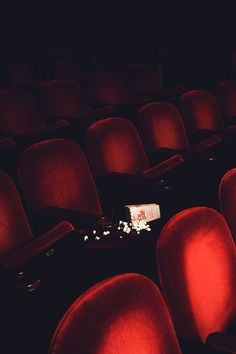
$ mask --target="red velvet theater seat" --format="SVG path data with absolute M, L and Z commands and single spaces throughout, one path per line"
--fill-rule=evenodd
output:
M 102 212 L 100 202 L 95 183 L 86 158 L 83 151 L 78 144 L 72 141 L 63 139 L 52 139 L 40 142 L 29 147 L 21 154 L 18 163 L 18 174 L 27 205 L 33 210 L 38 211 L 46 210 L 51 208 L 54 209 L 56 215 L 68 218 L 73 214 L 76 220 L 79 213 L 89 214 L 96 216 L 101 216 Z
M 137 130 L 133 124 L 125 118 L 108 118 L 95 123 L 90 126 L 86 133 L 85 142 L 88 159 L 95 175 L 98 177 L 98 182 L 101 189 L 101 195 L 109 194 L 104 198 L 112 203 L 112 198 L 121 198 L 120 204 L 126 203 L 132 199 L 138 202 L 145 199 L 153 201 L 158 197 L 154 194 L 158 192 L 158 183 L 167 172 L 174 170 L 177 166 L 182 165 L 183 160 L 178 154 L 153 167 L 150 167 L 146 153 Z
M 140 354 L 174 354 L 181 353 L 168 310 L 159 290 L 153 282 L 140 274 L 128 273 L 110 278 L 99 283 L 88 290 L 74 302 L 65 314 L 58 325 L 50 345 L 49 354 L 63 354 L 67 353 L 74 354 L 116 354 L 129 354 L 133 353 Z
M 38 83 L 40 78 L 39 69 L 36 56 L 32 56 L 23 55 L 23 57 L 16 56 L 16 57 L 8 59 L 3 65 L 3 79 L 4 85 L 8 87 L 23 88 L 31 90 L 35 88 Z
M 60 117 L 68 120 L 75 123 L 80 119 L 90 120 L 93 119 L 97 119 L 107 114 L 111 114 L 114 110 L 111 106 L 103 107 L 105 108 L 92 111 L 87 101 L 83 90 L 79 84 L 75 81 L 69 80 L 50 80 L 52 81 L 43 82 L 39 87 L 39 99 L 43 113 L 49 119 L 56 118 Z
M 0 89 L 0 133 L 4 135 L 11 135 L 15 136 L 35 139 L 38 137 L 43 137 L 57 132 L 67 128 L 69 125 L 67 121 L 61 120 L 51 124 L 46 125 L 39 111 L 36 103 L 32 96 L 24 90 L 14 89 Z
M 236 308 L 235 298 L 236 294 L 236 251 L 232 236 L 223 216 L 213 209 L 202 207 L 195 207 L 181 212 L 171 218 L 162 230 L 157 245 L 156 256 L 160 283 L 174 321 L 177 335 L 185 339 L 184 344 L 190 347 L 188 352 L 195 353 L 193 343 L 197 344 L 197 339 L 201 342 L 213 347 L 228 347 L 233 346 L 234 350 L 229 352 L 235 352 L 236 337 L 230 337 L 236 334 L 235 330 Z
M 79 71 L 78 64 L 74 56 L 70 53 L 66 52 L 61 52 L 53 52 L 42 53 L 40 59 L 40 66 L 43 80 L 64 79 L 72 80 L 74 79 L 78 79 Z
M 183 121 L 181 115 L 176 106 L 168 102 L 158 102 L 154 103 L 150 103 L 142 107 L 138 112 L 138 128 L 146 149 L 153 155 L 161 157 L 168 157 L 179 152 L 184 157 L 191 157 L 194 153 L 199 154 L 203 153 L 221 141 L 220 137 L 216 135 L 207 139 L 197 144 L 190 145 Z
M 216 99 L 210 92 L 202 90 L 194 90 L 184 93 L 181 97 L 181 107 L 183 115 L 183 118 L 187 132 L 193 137 L 199 138 L 203 138 L 210 135 L 217 133 L 223 134 L 231 134 L 235 135 L 236 130 L 236 126 L 232 126 L 227 128 L 224 127 L 224 123 L 220 108 Z
M 219 83 L 218 84 L 215 91 L 215 94 L 220 106 L 226 126 L 227 125 L 230 125 L 235 124 L 236 120 L 236 81 L 223 81 Z
M 100 71 L 98 72 L 94 72 L 89 75 L 85 85 L 85 92 L 91 105 L 94 107 L 101 107 L 105 105 L 113 105 L 120 111 L 130 113 L 130 111 L 138 108 L 149 101 L 151 99 L 147 97 L 143 97 L 135 99 L 130 99 L 128 92 L 122 79 L 117 73 L 110 71 Z
M 0 172 L 0 251 L 1 265 L 10 268 L 16 269 L 29 261 L 38 255 L 52 247 L 54 243 L 55 243 L 70 233 L 74 229 L 70 223 L 64 221 L 57 225 L 52 229 L 36 238 L 34 238 L 24 210 L 20 198 L 13 182 L 7 174 L 1 171 Z
M 219 199 L 221 210 L 227 222 L 235 240 L 236 240 L 236 220 L 235 216 L 236 204 L 236 169 L 234 168 L 230 170 L 223 176 L 219 188 Z
M 141 63 L 137 63 L 135 64 L 130 64 L 125 67 L 123 71 L 123 75 L 126 86 L 131 96 L 137 97 L 146 95 L 156 99 L 169 100 L 177 99 L 178 96 L 184 91 L 183 87 L 178 87 L 171 89 L 163 89 L 162 73 L 159 65 L 153 65 Z

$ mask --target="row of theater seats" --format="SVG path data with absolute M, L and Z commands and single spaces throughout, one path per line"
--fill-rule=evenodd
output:
M 1 134 L 23 134 L 42 127 L 44 121 L 61 118 L 73 122 L 97 118 L 113 114 L 116 110 L 119 114 L 128 115 L 135 119 L 135 112 L 146 103 L 149 103 L 157 100 L 166 101 L 171 101 L 170 95 L 152 95 L 152 93 L 144 90 L 141 97 L 135 99 L 131 99 L 126 89 L 115 73 L 105 72 L 99 72 L 92 74 L 84 89 L 75 81 L 69 80 L 54 80 L 42 83 L 37 88 L 33 96 L 25 91 L 19 89 L 7 88 L 0 89 L 0 110 Z M 201 90 L 194 90 L 184 93 L 180 98 L 175 100 L 182 110 L 183 116 L 188 132 L 193 133 L 197 130 L 219 130 L 231 123 L 235 113 L 234 101 L 235 95 L 235 81 L 219 83 L 216 89 L 216 96 L 221 107 L 219 107 L 213 96 L 205 91 Z M 179 96 L 183 91 L 179 91 Z
M 66 312 L 57 326 L 50 344 L 49 353 L 60 354 L 69 353 L 120 353 L 129 354 L 134 352 L 142 354 L 158 353 L 162 354 L 185 353 L 235 353 L 236 348 L 235 325 L 235 296 L 236 256 L 234 239 L 223 217 L 215 210 L 204 207 L 195 207 L 183 211 L 172 217 L 162 230 L 156 246 L 156 263 L 162 294 L 154 282 L 140 274 L 122 274 L 106 279 L 90 288 L 77 299 Z M 223 183 L 235 189 L 236 169 L 227 174 Z
M 13 272 L 15 282 L 18 276 L 19 283 L 32 291 L 38 284 L 38 279 L 30 279 L 31 283 L 27 283 L 27 277 L 25 285 L 21 283 L 24 271 L 31 269 L 31 261 L 54 247 L 59 240 L 66 238 L 71 234 L 76 235 L 76 242 L 83 241 L 78 237 L 81 228 L 95 226 L 102 213 L 101 206 L 91 172 L 82 150 L 77 144 L 71 141 L 59 139 L 53 139 L 35 144 L 24 151 L 18 163 L 18 174 L 20 182 L 28 207 L 31 207 L 34 217 L 38 220 L 36 229 L 39 230 L 39 226 L 44 228 L 47 219 L 55 225 L 49 232 L 47 224 L 47 232 L 33 239 L 32 231 L 29 225 L 18 194 L 13 183 L 5 173 L 1 171 L 1 223 L 2 227 L 1 246 L 1 262 L 4 267 Z M 234 218 L 235 200 L 234 201 L 235 178 L 236 172 L 232 169 L 224 178 L 221 184 L 220 191 L 221 205 L 234 236 L 236 230 Z M 156 191 L 156 185 L 152 183 L 149 197 L 153 198 Z M 117 241 L 111 238 L 107 245 L 117 248 Z M 181 198 L 176 200 L 178 211 L 183 208 Z M 140 182 L 133 196 L 137 198 L 140 193 Z M 161 199 L 152 199 L 151 201 L 157 201 Z M 79 284 L 83 278 L 79 277 Z M 133 187 L 131 181 L 129 188 Z M 125 195 L 128 189 L 124 189 Z M 198 186 L 193 184 L 194 189 Z M 190 204 L 194 203 L 191 198 Z M 89 245 L 93 247 L 94 242 Z M 113 193 L 117 192 L 113 188 Z M 164 223 L 168 219 L 164 218 Z M 200 225 L 197 220 L 196 225 Z M 68 255 L 71 256 L 71 250 Z M 85 271 L 85 279 L 87 275 Z
M 7 86 L 19 87 L 28 89 L 32 89 L 37 86 L 40 82 L 44 81 L 61 79 L 74 80 L 84 83 L 90 75 L 84 73 L 79 67 L 77 60 L 72 54 L 65 52 L 50 52 L 39 55 L 39 58 L 30 59 L 12 60 L 7 60 L 7 63 L 3 64 L 1 78 L 0 80 L 3 86 Z M 121 76 L 109 71 L 104 72 L 107 76 L 107 77 L 115 79 L 126 84 L 126 87 L 131 95 L 150 94 L 158 94 L 163 90 L 163 94 L 168 93 L 163 88 L 163 76 L 160 65 L 140 63 L 126 65 L 120 72 Z
M 117 76 L 108 76 L 108 85 L 101 88 L 104 77 L 99 73 L 95 73 L 90 95 L 85 83 L 86 96 L 77 82 L 68 80 L 57 80 L 43 83 L 33 92 L 34 98 L 27 91 L 5 88 L 0 93 L 0 120 L 3 128 L 0 177 L 1 279 L 3 298 L 1 305 L 2 322 L 5 326 L 6 337 L 11 333 L 21 352 L 44 354 L 58 320 L 76 297 L 96 282 L 104 280 L 79 298 L 69 310 L 58 326 L 51 344 L 51 353 L 130 353 L 134 350 L 141 353 L 172 353 L 180 351 L 168 311 L 160 293 L 152 282 L 140 275 L 122 275 L 106 281 L 106 277 L 116 274 L 137 271 L 148 276 L 161 287 L 166 298 L 183 351 L 192 353 L 210 351 L 209 346 L 229 346 L 229 337 L 214 335 L 207 339 L 208 347 L 201 345 L 212 332 L 226 330 L 234 314 L 233 302 L 234 260 L 232 238 L 222 217 L 209 206 L 219 210 L 218 189 L 220 184 L 220 205 L 235 240 L 236 228 L 234 218 L 235 170 L 230 170 L 220 182 L 225 172 L 236 165 L 234 150 L 235 144 L 233 120 L 233 83 L 226 85 L 226 98 L 221 101 L 228 109 L 222 114 L 214 96 L 206 91 L 196 90 L 180 94 L 158 96 L 149 92 L 149 96 L 130 99 L 116 80 Z M 122 233 L 118 220 L 124 216 L 123 209 L 125 204 L 150 203 L 160 203 L 162 219 L 151 224 L 151 232 L 132 233 L 128 236 Z M 157 248 L 158 278 L 155 267 L 155 244 L 162 226 L 166 224 L 161 233 Z M 2 345 L 5 354 L 14 343 L 6 342 L 6 348 Z M 153 317 L 154 311 L 161 309 L 160 319 Z M 172 102 L 155 102 L 162 97 Z M 176 215 L 178 211 L 195 206 Z M 150 288 L 154 294 L 149 301 Z M 180 307 L 185 309 L 181 318 Z M 192 339 L 183 342 L 181 337 Z

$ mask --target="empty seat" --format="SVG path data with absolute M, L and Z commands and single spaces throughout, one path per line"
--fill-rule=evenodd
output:
M 187 131 L 190 136 L 194 138 L 200 139 L 213 134 L 218 133 L 222 135 L 223 137 L 228 136 L 234 136 L 236 132 L 236 125 L 225 128 L 223 118 L 220 109 L 219 105 L 215 97 L 210 92 L 202 90 L 194 90 L 184 93 L 181 97 L 181 108 L 183 116 L 184 123 Z
M 145 151 L 138 132 L 133 123 L 128 120 L 123 118 L 114 117 L 102 120 L 91 125 L 87 131 L 85 138 L 86 149 L 89 161 L 92 168 L 100 183 L 100 187 L 102 191 L 101 195 L 109 194 L 106 198 L 111 202 L 113 198 L 121 198 L 121 204 L 132 196 L 136 201 L 146 199 L 152 200 L 156 198 L 155 193 L 156 191 L 158 196 L 158 183 L 167 172 L 174 170 L 174 168 L 182 164 L 183 160 L 180 156 L 176 155 L 151 168 Z
M 85 85 L 85 92 L 91 105 L 94 107 L 101 107 L 105 105 L 115 105 L 117 109 L 130 113 L 130 109 L 136 109 L 151 100 L 147 97 L 143 97 L 135 99 L 130 99 L 129 95 L 124 83 L 121 78 L 117 73 L 110 71 L 100 71 L 98 72 L 94 72 L 89 75 Z
M 236 120 L 236 81 L 223 81 L 219 83 L 218 84 L 215 91 L 216 97 L 220 105 L 224 120 L 226 125 L 230 125 L 235 124 Z
M 159 290 L 153 282 L 142 275 L 131 273 L 114 276 L 97 284 L 88 290 L 74 302 L 62 318 L 57 327 L 50 345 L 49 353 L 54 354 L 62 354 L 69 352 L 70 354 L 87 353 L 93 354 L 98 353 L 106 354 L 117 353 L 128 354 L 132 353 L 143 354 L 172 354 L 181 353 L 168 310 Z
M 42 110 L 47 118 L 50 119 L 57 117 L 62 117 L 72 122 L 78 122 L 79 118 L 88 119 L 86 120 L 98 118 L 107 114 L 111 114 L 114 110 L 111 106 L 100 109 L 93 111 L 92 110 L 89 105 L 84 94 L 84 92 L 80 85 L 76 81 L 68 80 L 50 80 L 52 81 L 43 82 L 39 87 L 39 99 Z
M 223 214 L 228 224 L 234 238 L 236 241 L 236 222 L 235 218 L 236 202 L 236 169 L 234 168 L 230 170 L 223 176 L 219 188 L 219 197 L 220 207 Z
M 17 89 L 2 89 L 0 92 L 0 133 L 7 135 L 28 135 L 33 134 L 35 137 L 40 135 L 49 134 L 68 127 L 69 125 L 66 121 L 62 120 L 58 121 L 53 124 L 46 125 L 42 116 L 39 111 L 36 103 L 34 99 L 30 94 L 25 91 Z
M 48 250 L 53 244 L 75 229 L 65 220 L 47 232 L 43 235 L 34 238 L 19 196 L 19 195 L 13 182 L 7 174 L 1 171 L 0 172 L 0 252 L 1 264 L 6 267 L 9 268 L 17 269 L 41 253 Z
M 159 153 L 161 159 L 161 155 L 168 157 L 176 153 L 181 153 L 186 156 L 188 156 L 192 153 L 203 153 L 211 148 L 221 141 L 220 137 L 215 135 L 214 138 L 209 138 L 197 144 L 190 145 L 186 130 L 180 113 L 176 106 L 168 102 L 158 102 L 154 103 L 150 103 L 142 107 L 138 112 L 138 127 L 145 146 L 148 151 L 154 153 L 157 157 Z
M 163 89 L 162 73 L 159 65 L 153 65 L 141 63 L 137 63 L 135 64 L 130 64 L 125 67 L 123 71 L 123 75 L 125 83 L 131 96 L 151 96 L 157 99 L 176 99 L 184 91 L 183 87 L 178 87 L 171 89 Z
M 4 85 L 17 88 L 23 88 L 27 89 L 32 90 L 36 87 L 40 79 L 40 77 L 37 59 L 35 58 L 14 58 L 6 63 L 3 72 L 3 79 Z
M 198 339 L 199 343 L 206 343 L 210 346 L 229 349 L 225 352 L 235 352 L 235 338 L 233 350 L 231 346 L 233 337 L 230 340 L 230 335 L 235 334 L 235 324 L 236 306 L 235 302 L 236 286 L 236 250 L 231 233 L 222 215 L 213 209 L 202 207 L 197 207 L 182 211 L 169 220 L 162 230 L 157 245 L 156 253 L 159 279 L 175 324 L 177 335 L 185 339 L 184 343 L 188 349 L 187 352 L 195 353 L 194 349 Z M 198 347 L 197 353 L 202 352 Z
M 159 93 L 162 88 L 162 80 L 160 67 L 156 65 L 150 65 L 142 63 L 138 63 L 134 64 L 130 64 L 125 67 L 123 71 L 123 77 L 129 92 L 132 96 L 143 95 L 154 95 Z
M 101 216 L 102 212 L 100 202 L 95 183 L 86 158 L 82 150 L 79 145 L 72 141 L 63 139 L 53 139 L 40 142 L 29 147 L 21 154 L 18 163 L 18 174 L 27 205 L 33 210 L 41 210 L 52 207 L 59 213 L 66 210 L 73 212 L 89 214 Z
M 223 119 L 220 111 L 219 106 L 214 96 L 210 92 L 202 90 L 192 90 L 185 93 L 181 96 L 181 107 L 185 126 L 189 134 L 196 134 L 205 132 L 210 134 L 223 129 L 224 125 Z
M 77 61 L 74 56 L 70 53 L 66 52 L 61 52 L 53 51 L 51 52 L 43 53 L 40 59 L 40 63 L 42 78 L 43 80 L 64 79 L 72 80 L 74 79 L 78 79 L 79 74 L 79 70 Z

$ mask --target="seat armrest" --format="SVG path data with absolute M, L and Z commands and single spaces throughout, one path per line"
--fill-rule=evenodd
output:
M 67 235 L 76 230 L 68 221 L 63 221 L 57 225 L 53 228 L 44 234 L 33 239 L 26 245 L 4 258 L 2 263 L 6 267 L 11 269 L 15 269 L 20 266 L 31 260 L 36 256 L 40 254 L 45 251 Z
M 13 139 L 9 137 L 10 138 L 4 138 L 0 139 L 0 150 L 3 150 L 7 148 L 12 147 L 16 145 L 16 143 Z
M 184 163 L 184 161 L 182 157 L 179 155 L 177 154 L 175 155 L 164 161 L 163 161 L 155 166 L 145 170 L 142 172 L 142 176 L 143 176 L 149 179 L 150 178 L 157 178 L 176 167 Z
M 224 133 L 231 135 L 232 134 L 236 134 L 236 125 L 232 125 L 228 127 L 223 130 Z
M 204 152 L 208 149 L 216 145 L 217 144 L 219 144 L 222 140 L 220 136 L 215 134 L 208 138 L 203 141 L 200 142 L 195 144 L 190 147 L 189 151 L 193 153 L 199 153 Z
M 30 211 L 31 217 L 33 220 L 33 224 L 37 225 L 43 222 L 46 223 L 47 226 L 51 227 L 59 222 L 63 221 L 61 220 L 66 220 L 73 224 L 76 227 L 86 227 L 90 225 L 96 225 L 98 221 L 102 216 L 83 213 L 77 211 L 66 209 L 54 207 L 48 207 L 43 209 L 32 211 Z
M 38 129 L 36 129 L 27 134 L 27 137 L 34 137 L 38 136 L 62 129 L 67 128 L 71 125 L 65 120 L 61 120 L 63 119 L 50 123 L 46 124 L 42 127 Z
M 123 173 L 114 172 L 104 176 L 98 178 L 98 182 L 105 185 L 106 183 L 110 184 L 108 183 L 124 183 L 127 185 L 142 185 L 147 182 L 147 178 L 141 174 L 142 175 L 139 174 L 131 175 Z
M 236 337 L 231 335 L 219 332 L 216 332 L 211 334 L 207 337 L 206 342 L 209 346 L 218 350 L 228 353 L 236 353 Z
M 130 106 L 143 105 L 152 101 L 152 97 L 150 96 L 142 96 L 144 97 L 133 98 L 135 99 L 130 99 L 127 103 L 128 107 L 130 104 Z

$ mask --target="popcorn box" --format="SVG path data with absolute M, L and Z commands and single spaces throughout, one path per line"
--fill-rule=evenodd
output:
M 128 205 L 125 205 L 125 212 L 128 219 L 128 220 L 133 222 L 143 220 L 147 222 L 155 220 L 161 218 L 160 210 L 160 206 L 158 204 L 152 203 L 150 204 Z

